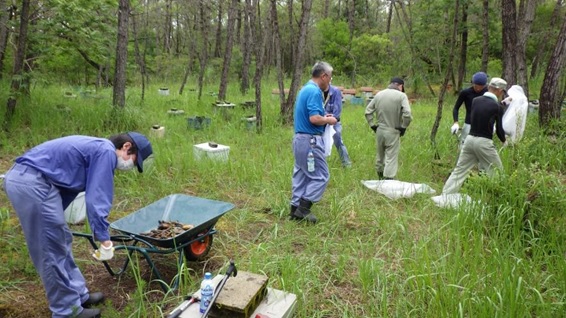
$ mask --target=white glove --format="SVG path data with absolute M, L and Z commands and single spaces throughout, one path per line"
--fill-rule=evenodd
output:
M 504 99 L 503 99 L 501 103 L 504 105 L 508 106 L 512 101 L 513 100 L 511 96 L 508 97 Z
M 451 128 L 451 132 L 452 134 L 456 134 L 458 132 L 459 128 L 460 128 L 458 123 L 454 123 Z
M 101 244 L 100 248 L 94 251 L 92 255 L 96 260 L 101 261 L 106 261 L 112 259 L 114 255 L 114 249 L 112 241 L 109 247 L 105 247 L 105 246 Z

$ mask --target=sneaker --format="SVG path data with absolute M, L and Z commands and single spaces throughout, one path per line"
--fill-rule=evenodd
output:
M 93 293 L 89 293 L 89 298 L 84 302 L 80 305 L 84 308 L 88 308 L 94 305 L 97 305 L 103 302 L 104 302 L 104 297 L 103 293 L 99 292 L 95 292 Z

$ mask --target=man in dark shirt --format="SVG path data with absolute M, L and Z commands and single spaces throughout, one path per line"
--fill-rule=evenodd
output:
M 487 90 L 486 83 L 487 85 L 487 75 L 483 72 L 476 72 L 472 77 L 472 87 L 467 88 L 462 90 L 459 95 L 454 107 L 453 111 L 453 115 L 454 123 L 451 128 L 451 133 L 456 134 L 460 127 L 458 122 L 459 114 L 459 110 L 463 103 L 466 109 L 466 113 L 464 123 L 460 137 L 460 147 L 462 146 L 466 137 L 469 133 L 470 129 L 470 121 L 471 107 L 473 99 L 484 94 Z
M 479 169 L 489 174 L 493 173 L 493 167 L 502 169 L 502 164 L 499 156 L 492 139 L 493 135 L 493 128 L 495 123 L 497 137 L 504 143 L 506 142 L 505 133 L 502 127 L 502 122 L 503 110 L 499 102 L 503 97 L 508 82 L 500 78 L 493 78 L 490 82 L 487 92 L 483 95 L 474 99 L 471 107 L 470 122 L 471 127 L 469 134 L 464 142 L 457 164 L 444 186 L 442 193 L 446 194 L 457 193 L 460 189 L 471 169 L 477 164 Z

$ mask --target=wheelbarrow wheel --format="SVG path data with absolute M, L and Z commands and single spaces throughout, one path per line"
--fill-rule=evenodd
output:
M 206 235 L 200 239 L 186 246 L 184 249 L 185 258 L 189 261 L 199 261 L 205 258 L 205 257 L 209 252 L 212 246 L 213 240 L 213 235 Z

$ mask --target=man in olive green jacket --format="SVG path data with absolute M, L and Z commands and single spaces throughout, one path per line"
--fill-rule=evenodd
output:
M 398 156 L 400 148 L 400 137 L 403 136 L 412 119 L 410 105 L 407 96 L 404 91 L 404 82 L 401 78 L 395 77 L 391 79 L 388 88 L 379 92 L 375 96 L 366 108 L 365 115 L 367 121 L 371 128 L 376 134 L 377 149 L 376 168 L 379 179 L 395 179 L 398 168 Z M 373 116 L 376 112 L 377 116 Z M 376 124 L 374 118 L 377 122 Z

